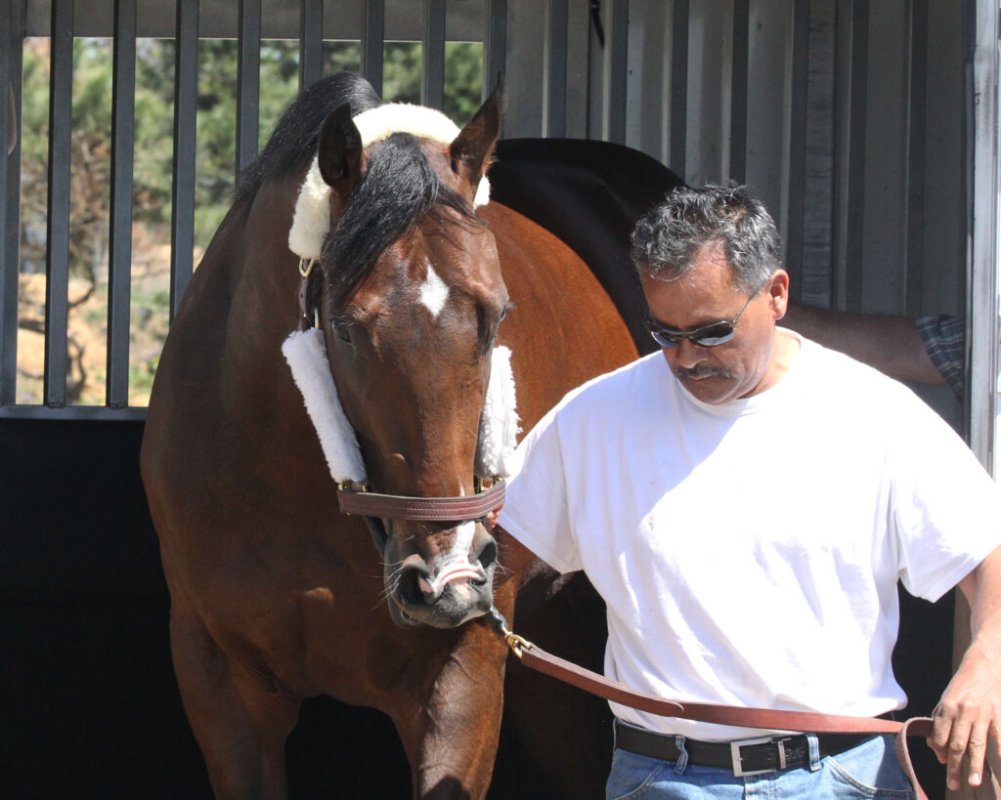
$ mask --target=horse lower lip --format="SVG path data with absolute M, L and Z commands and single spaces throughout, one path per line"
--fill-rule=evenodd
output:
M 485 577 L 482 571 L 469 565 L 445 570 L 431 581 L 423 577 L 419 578 L 418 585 L 421 591 L 426 595 L 431 596 L 443 591 L 446 586 L 470 583 L 481 586 L 485 581 Z
M 477 579 L 482 577 L 482 569 L 475 567 L 472 564 L 467 563 L 448 565 L 436 576 L 434 583 L 441 586 L 460 581 Z

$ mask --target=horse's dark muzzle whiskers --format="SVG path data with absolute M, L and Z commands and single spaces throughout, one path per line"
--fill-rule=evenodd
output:
M 391 615 L 396 623 L 408 625 L 423 624 L 440 628 L 456 627 L 487 612 L 492 602 L 493 577 L 496 566 L 498 549 L 495 539 L 478 523 L 467 552 L 453 551 L 430 561 L 420 552 L 412 552 L 401 558 L 394 551 L 394 538 L 390 538 L 384 563 L 394 565 L 392 572 L 387 568 L 386 577 Z

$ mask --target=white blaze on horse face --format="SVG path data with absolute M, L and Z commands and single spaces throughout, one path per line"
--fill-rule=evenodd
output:
M 448 583 L 458 587 L 463 586 L 470 580 L 481 580 L 483 576 L 482 568 L 469 562 L 469 551 L 472 546 L 476 522 L 468 521 L 460 524 L 455 530 L 455 540 L 450 550 L 446 553 L 442 553 L 430 566 L 435 574 L 431 579 L 420 578 L 419 583 L 421 590 L 427 594 L 438 595 Z
M 460 524 L 456 529 L 456 539 L 452 551 L 457 557 L 463 557 L 468 560 L 468 556 L 472 543 L 475 530 L 475 522 L 471 521 L 467 521 Z
M 437 318 L 447 302 L 449 291 L 448 287 L 436 272 L 430 263 L 427 263 L 427 276 L 424 282 L 420 287 L 420 301 L 431 313 L 433 320 Z

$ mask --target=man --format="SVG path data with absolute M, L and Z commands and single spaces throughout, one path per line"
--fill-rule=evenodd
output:
M 1001 712 L 1001 500 L 995 485 L 954 432 L 900 383 L 776 325 L 787 310 L 789 277 L 781 267 L 779 237 L 766 210 L 741 187 L 680 188 L 638 222 L 633 235 L 633 253 L 649 309 L 646 325 L 662 350 L 584 385 L 564 398 L 522 442 L 523 469 L 509 487 L 498 525 L 516 539 L 504 556 L 516 569 L 534 554 L 562 572 L 583 569 L 607 604 L 606 675 L 644 693 L 684 701 L 875 716 L 903 707 L 906 701 L 892 674 L 890 658 L 898 627 L 897 580 L 913 593 L 934 601 L 958 583 L 973 605 L 973 641 L 938 707 L 932 746 L 947 766 L 949 785 L 981 783 L 987 734 L 997 732 Z M 908 797 L 908 784 L 885 737 L 792 736 L 665 718 L 614 704 L 617 744 L 606 795 L 680 798 L 801 797 L 871 797 L 874 787 Z M 785 760 L 786 768 L 755 775 L 734 774 Z M 731 742 L 765 737 L 769 743 L 731 747 Z

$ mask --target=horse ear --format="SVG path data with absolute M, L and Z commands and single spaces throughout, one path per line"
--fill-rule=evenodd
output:
M 501 111 L 503 96 L 503 82 L 501 78 L 492 93 L 451 143 L 450 148 L 451 165 L 454 172 L 467 180 L 470 184 L 474 193 L 490 165 L 494 146 L 499 134 Z
M 350 192 L 361 176 L 364 168 L 364 150 L 360 134 L 352 119 L 350 104 L 345 103 L 340 105 L 328 114 L 321 126 L 318 143 L 317 156 L 319 169 L 324 181 L 343 196 Z

